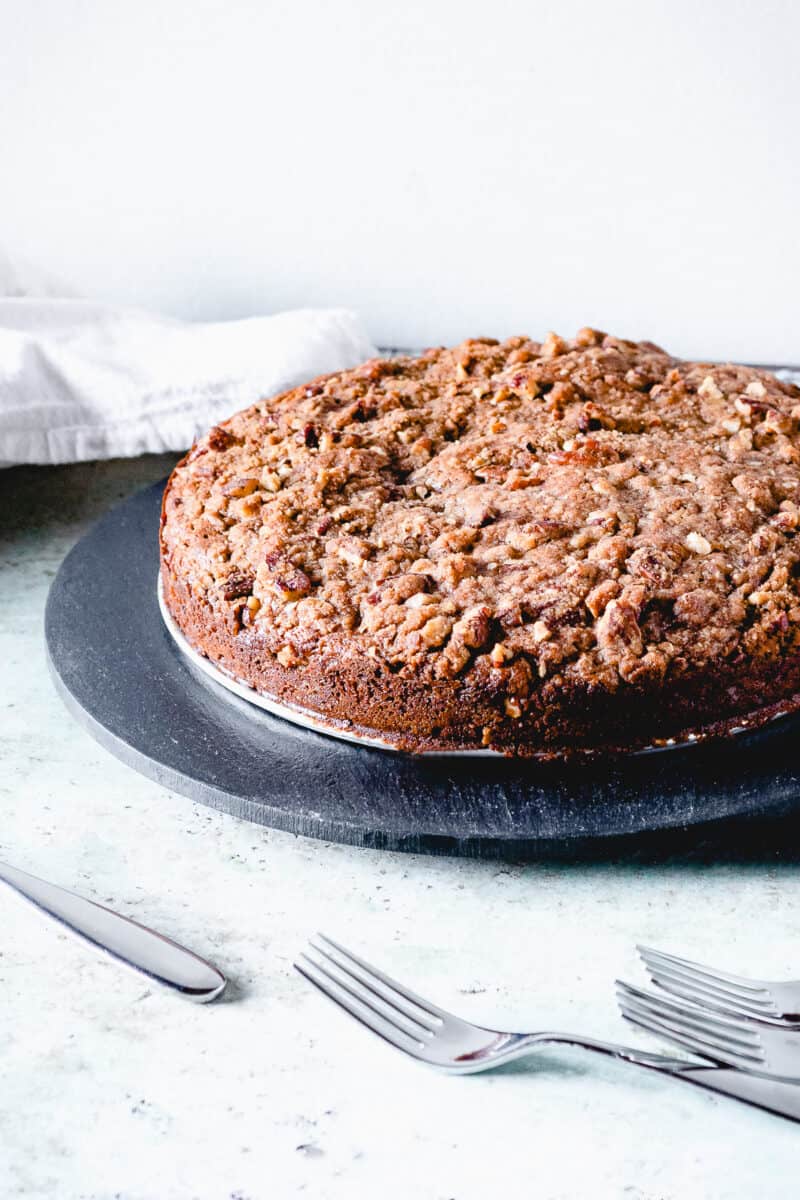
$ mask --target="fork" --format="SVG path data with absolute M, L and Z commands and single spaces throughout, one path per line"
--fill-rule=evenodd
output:
M 749 1103 L 800 1122 L 800 1089 L 783 1081 L 702 1063 L 688 1062 L 578 1035 L 549 1032 L 527 1033 L 501 1032 L 472 1024 L 450 1013 L 417 994 L 324 935 L 318 934 L 310 943 L 313 954 L 301 953 L 294 965 L 301 975 L 368 1029 L 414 1059 L 450 1074 L 476 1073 L 501 1066 L 552 1044 L 578 1047 L 612 1057 Z
M 795 1030 L 776 1025 L 756 1024 L 748 1018 L 717 1014 L 688 1001 L 647 992 L 621 981 L 616 981 L 617 999 L 623 1016 L 628 1020 L 664 1037 L 690 1052 L 723 1065 L 787 1080 L 800 1081 L 800 1041 Z
M 714 1011 L 787 1026 L 800 1026 L 800 981 L 791 982 L 768 981 L 748 979 L 647 947 L 639 945 L 637 949 L 653 982 L 665 991 L 692 1001 Z

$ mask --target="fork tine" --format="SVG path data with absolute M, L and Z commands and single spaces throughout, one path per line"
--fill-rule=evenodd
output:
M 766 1012 L 774 1010 L 774 1005 L 770 994 L 765 991 L 761 994 L 738 991 L 725 984 L 716 984 L 709 978 L 672 965 L 665 961 L 644 959 L 645 965 L 649 973 L 657 972 L 666 977 L 673 978 L 680 983 L 691 986 L 715 997 L 716 999 L 737 1005 L 744 1005 L 757 1011 Z
M 414 1057 L 419 1058 L 424 1047 L 423 1043 L 385 1018 L 349 991 L 331 976 L 319 968 L 309 957 L 301 953 L 294 965 L 296 970 L 306 979 L 359 1022 L 398 1049 Z
M 651 1034 L 665 1039 L 677 1045 L 688 1052 L 714 1062 L 729 1065 L 727 1059 L 721 1061 L 717 1054 L 711 1051 L 700 1042 L 688 1036 L 682 1036 L 664 1027 L 661 1022 L 649 1016 L 639 1014 L 637 1010 L 629 1008 L 624 1002 L 620 1002 L 620 1011 L 625 1020 Z
M 619 1002 L 620 1012 L 626 1020 L 638 1025 L 649 1032 L 667 1039 L 684 1049 L 721 1064 L 747 1070 L 752 1070 L 762 1064 L 763 1060 L 750 1058 L 724 1050 L 715 1044 L 696 1034 L 679 1029 L 670 1021 L 659 1018 L 635 1002 L 620 998 Z
M 643 1007 L 660 1019 L 672 1022 L 689 1032 L 704 1036 L 722 1048 L 726 1048 L 735 1053 L 749 1053 L 761 1055 L 761 1041 L 757 1032 L 735 1018 L 723 1017 L 709 1013 L 705 1009 L 691 1008 L 664 997 L 646 992 L 621 981 L 616 981 L 617 993 L 630 1002 Z
M 385 985 L 366 970 L 354 969 L 343 955 L 344 962 L 334 955 L 318 940 L 311 939 L 310 946 L 323 961 L 313 959 L 318 967 L 330 976 L 330 967 L 335 968 L 333 978 L 337 979 L 343 987 L 395 1023 L 413 1026 L 415 1032 L 430 1038 L 443 1023 L 438 1018 L 430 1016 L 416 1005 L 411 1005 L 395 990 Z
M 751 1018 L 761 1018 L 771 1015 L 778 1015 L 774 1004 L 769 1003 L 745 1001 L 733 995 L 689 980 L 684 976 L 647 964 L 647 969 L 652 981 L 666 992 L 677 995 L 708 1008 L 723 1012 L 735 1012 Z
M 318 951 L 323 953 L 374 990 L 378 991 L 378 985 L 383 985 L 384 991 L 379 991 L 381 995 L 396 1007 L 400 1007 L 399 1002 L 401 998 L 411 1004 L 421 1013 L 434 1020 L 434 1024 L 438 1025 L 445 1020 L 458 1020 L 454 1016 L 425 999 L 323 934 L 318 932 L 310 942 Z M 409 1015 L 420 1022 L 412 1011 Z M 341 956 L 345 964 L 340 963 L 337 956 Z M 354 972 L 353 967 L 359 970 Z
M 704 980 L 708 983 L 721 989 L 732 992 L 751 1002 L 759 1002 L 759 996 L 769 996 L 768 989 L 738 976 L 648 947 L 637 945 L 637 951 L 646 963 L 655 963 L 666 969 L 671 969 L 698 981 Z

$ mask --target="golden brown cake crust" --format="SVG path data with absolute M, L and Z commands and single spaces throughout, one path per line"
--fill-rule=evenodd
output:
M 762 370 L 677 361 L 650 342 L 635 343 L 584 328 L 573 340 L 474 340 L 412 358 L 373 361 L 254 405 L 211 430 L 175 469 L 165 491 L 161 533 L 162 579 L 167 607 L 190 642 L 229 673 L 264 693 L 411 749 L 491 747 L 526 756 L 635 748 L 695 730 L 727 727 L 800 706 L 800 390 Z

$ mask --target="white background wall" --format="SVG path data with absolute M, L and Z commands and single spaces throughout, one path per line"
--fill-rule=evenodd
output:
M 229 317 L 308 304 L 349 304 L 360 311 L 378 342 L 410 345 L 452 340 L 476 333 L 571 331 L 585 323 L 658 340 L 680 353 L 800 362 L 800 236 L 800 5 L 784 2 L 510 0 L 281 0 L 0 0 L 0 246 L 56 272 L 82 293 L 194 317 Z

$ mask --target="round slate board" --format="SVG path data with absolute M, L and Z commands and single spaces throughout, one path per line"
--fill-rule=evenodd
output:
M 786 812 L 800 799 L 800 783 L 795 766 L 799 722 L 792 717 L 722 745 L 707 744 L 629 758 L 613 764 L 572 766 L 500 759 L 414 758 L 350 744 L 294 726 L 255 707 L 193 672 L 168 635 L 159 614 L 156 591 L 161 483 L 121 503 L 94 526 L 66 557 L 50 590 L 45 620 L 49 660 L 58 689 L 71 712 L 109 750 L 131 766 L 177 792 L 261 824 L 320 838 L 382 848 L 524 858 L 539 855 L 555 846 L 577 849 L 589 840 L 707 823 L 766 811 Z

